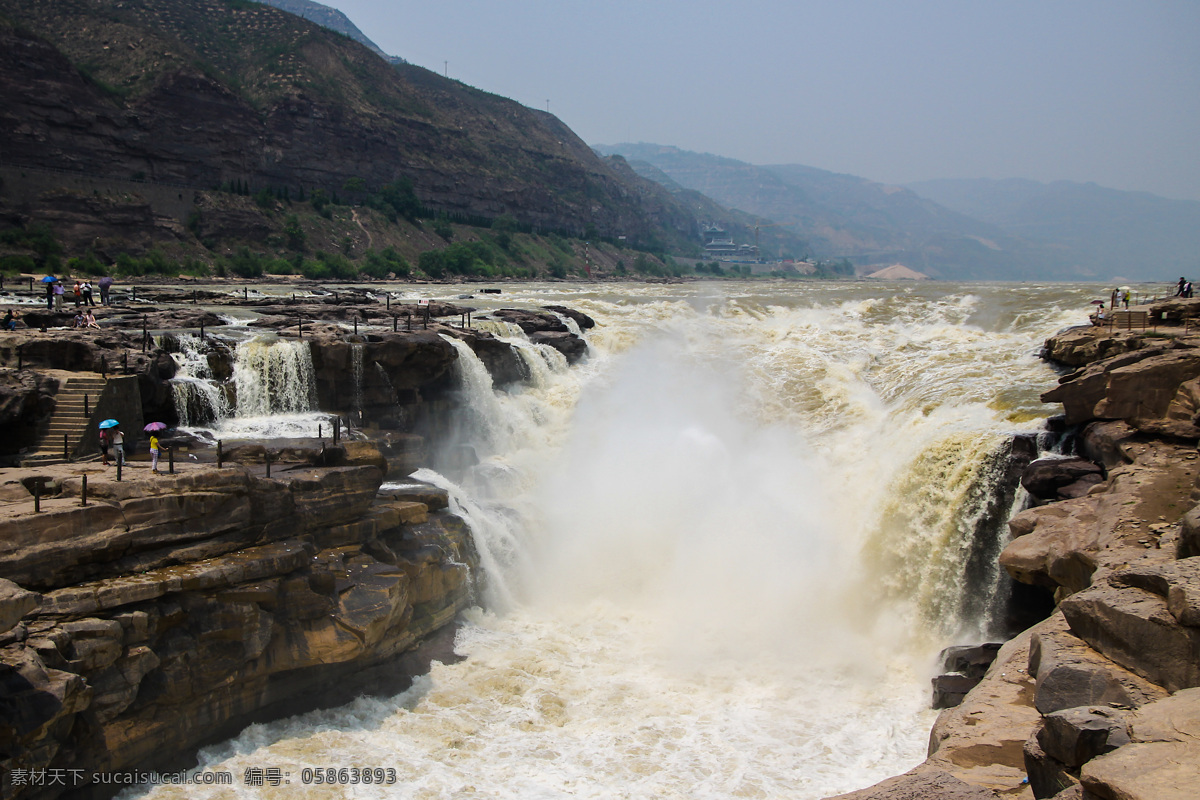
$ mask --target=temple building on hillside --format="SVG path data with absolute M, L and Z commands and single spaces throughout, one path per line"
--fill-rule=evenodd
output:
M 719 225 L 714 223 L 704 225 L 702 229 L 702 235 L 706 257 L 722 261 L 758 261 L 758 251 L 755 246 L 747 244 L 735 244 L 731 234 Z

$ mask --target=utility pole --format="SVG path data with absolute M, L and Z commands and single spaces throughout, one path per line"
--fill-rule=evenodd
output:
M 444 61 L 444 77 L 448 77 L 448 61 Z

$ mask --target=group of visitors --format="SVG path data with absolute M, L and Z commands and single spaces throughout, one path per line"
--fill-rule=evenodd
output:
M 76 280 L 73 290 L 76 308 L 79 308 L 81 305 L 95 307 L 96 304 L 93 298 L 93 289 L 89 281 L 85 280 L 81 282 Z
M 109 449 L 113 450 L 114 460 L 117 465 L 125 466 L 124 435 L 119 425 L 114 425 L 108 428 L 101 428 L 99 432 L 99 445 L 103 466 L 109 466 Z M 149 442 L 149 450 L 151 457 L 151 469 L 153 474 L 160 474 L 158 466 L 161 447 L 156 431 L 150 433 Z
M 44 280 L 46 293 L 47 311 L 61 312 L 66 291 L 61 280 L 49 276 Z M 85 307 L 95 307 L 94 290 L 90 280 L 77 280 L 74 284 L 72 292 L 76 308 Z M 112 278 L 103 278 L 99 281 L 101 301 L 102 305 L 111 305 L 110 290 Z
M 1175 296 L 1185 298 L 1191 298 L 1193 291 L 1192 283 L 1181 276 L 1178 283 Z

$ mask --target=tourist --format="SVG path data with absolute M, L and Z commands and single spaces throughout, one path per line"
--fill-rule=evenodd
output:
M 152 433 L 149 440 L 149 444 L 152 466 L 152 471 L 154 474 L 158 474 L 159 443 L 156 433 Z
M 93 313 L 89 308 L 84 315 L 84 319 L 85 327 L 90 328 L 99 329 L 100 327 Z
M 106 276 L 101 278 L 99 282 L 101 300 L 101 304 L 105 306 L 111 305 L 110 292 L 110 288 L 113 282 L 112 278 Z
M 1130 289 L 1128 287 L 1124 287 L 1122 294 L 1122 303 L 1124 308 L 1128 310 L 1131 293 Z
M 1192 294 L 1193 290 L 1192 283 L 1189 281 L 1185 284 L 1182 296 L 1187 299 L 1192 298 Z
M 75 306 L 78 310 L 82 302 L 82 287 L 80 281 L 77 280 L 74 285 L 73 290 Z
M 45 285 L 47 308 L 48 312 L 53 310 L 54 294 L 54 290 L 55 282 L 52 280 L 46 280 Z
M 84 328 L 86 324 L 84 317 L 84 315 L 80 312 L 78 310 L 74 318 L 73 325 L 74 328 Z
M 81 289 L 83 301 L 85 306 L 95 307 L 96 304 L 93 297 L 93 288 L 89 281 L 85 280 L 82 284 Z
M 101 429 L 99 433 L 99 446 L 102 458 L 102 466 L 109 466 L 108 458 L 109 442 L 109 437 L 108 433 L 105 429 Z
M 1179 297 L 1183 297 L 1185 289 L 1186 281 L 1184 277 L 1180 277 L 1178 282 L 1177 289 L 1175 296 Z
M 118 426 L 111 429 L 111 437 L 115 461 L 118 466 L 124 466 L 125 462 L 124 443 L 124 435 Z
M 52 288 L 53 295 L 54 310 L 61 313 L 63 305 L 63 299 L 65 291 L 61 281 L 55 281 Z
M 15 331 L 17 324 L 17 320 L 20 316 L 18 312 L 10 308 L 7 310 L 2 322 L 3 329 L 7 331 Z

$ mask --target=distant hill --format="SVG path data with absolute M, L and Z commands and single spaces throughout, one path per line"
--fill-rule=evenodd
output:
M 977 180 L 937 180 L 908 184 L 914 192 L 953 210 L 991 224 L 1011 234 L 1072 253 L 1080 262 L 1088 264 L 1102 276 L 1123 275 L 1134 279 L 1171 280 L 1176 276 L 1200 277 L 1200 202 L 1167 199 L 1146 193 L 1108 189 L 1095 184 L 1061 181 L 1047 184 L 1024 179 Z
M 701 192 L 684 187 L 655 166 L 640 160 L 626 161 L 622 156 L 615 154 L 607 157 L 612 161 L 618 160 L 642 178 L 668 191 L 680 205 L 702 222 L 719 224 L 729 233 L 737 244 L 757 244 L 764 259 L 804 259 L 812 250 L 810 244 L 789 225 L 777 223 L 772 219 L 732 208 L 727 208 Z
M 1071 272 L 1070 265 L 998 227 L 954 212 L 901 187 L 884 185 L 861 178 L 797 165 L 759 166 L 708 154 L 693 153 L 673 147 L 642 143 L 594 146 L 601 153 L 620 153 L 632 163 L 644 162 L 662 173 L 673 184 L 703 193 L 720 204 L 785 224 L 811 245 L 813 255 L 822 258 L 848 258 L 858 265 L 902 263 L 933 277 L 960 279 L 1020 279 L 1085 277 Z

